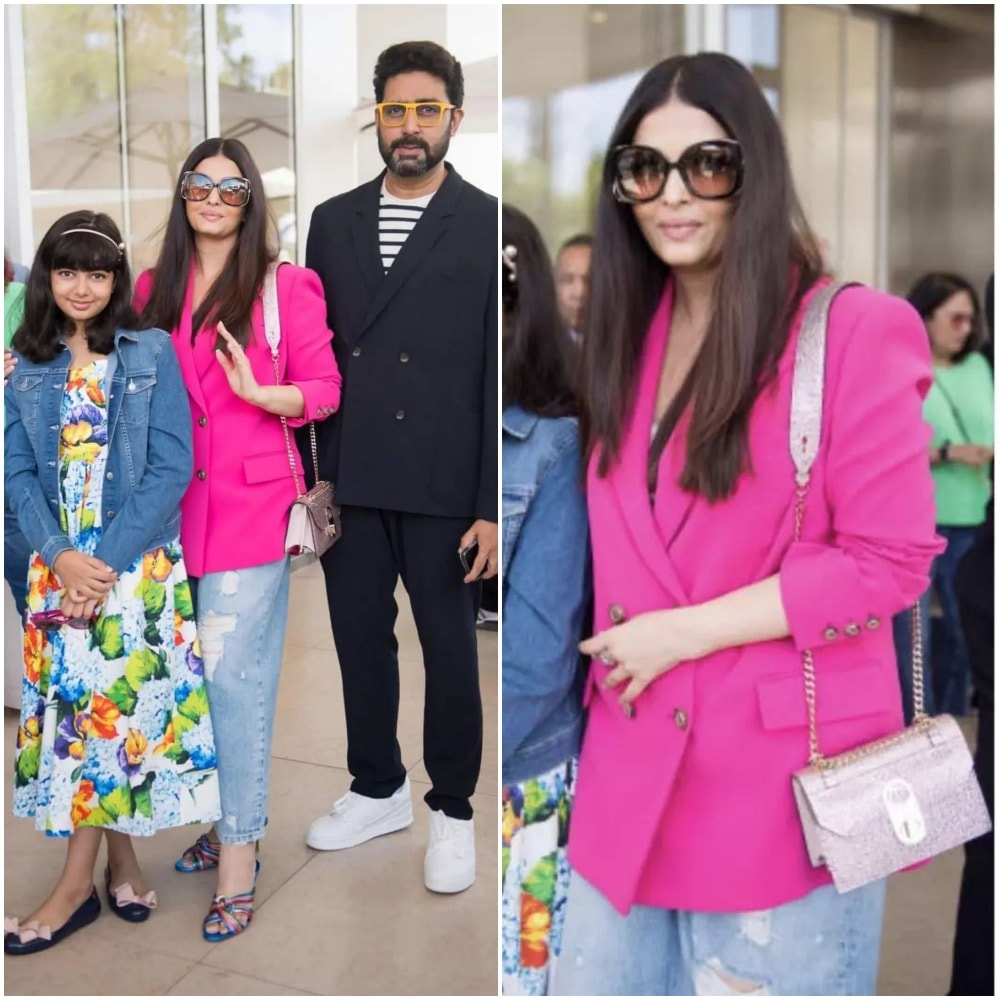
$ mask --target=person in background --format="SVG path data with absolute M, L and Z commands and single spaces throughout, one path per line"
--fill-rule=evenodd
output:
M 988 471 L 993 455 L 994 430 L 993 377 L 989 363 L 978 349 L 983 342 L 983 320 L 975 290 L 962 276 L 937 271 L 923 276 L 914 285 L 906 297 L 923 319 L 933 358 L 933 383 L 924 405 L 924 419 L 934 429 L 929 454 L 935 489 L 937 531 L 947 542 L 947 548 L 934 562 L 930 578 L 941 608 L 941 617 L 930 619 L 930 591 L 921 596 L 919 604 L 925 639 L 925 673 L 929 673 L 933 685 L 924 684 L 926 709 L 961 716 L 970 711 L 970 668 L 953 581 L 956 568 L 971 543 L 977 527 L 982 523 L 992 490 Z M 894 618 L 894 634 L 906 709 L 910 718 L 911 648 L 909 613 Z
M 574 343 L 579 344 L 582 336 L 581 332 L 588 297 L 592 254 L 592 237 L 587 234 L 578 234 L 565 241 L 557 252 L 555 263 L 555 276 L 558 306 L 564 327 Z
M 4 502 L 4 578 L 9 586 L 19 615 L 23 618 L 26 608 L 27 581 L 30 546 L 10 508 L 7 496 L 5 491 Z M 4 386 L 16 367 L 17 358 L 10 349 L 12 338 L 23 320 L 25 287 L 23 283 L 14 280 L 14 267 L 5 252 L 4 264 Z
M 569 343 L 557 334 L 559 322 L 552 275 L 542 239 L 532 222 L 516 208 L 502 207 L 503 392 L 502 470 L 503 524 L 502 580 L 504 627 L 502 650 L 502 974 L 505 994 L 545 995 L 560 951 L 569 874 L 566 856 L 576 762 L 582 725 L 580 641 L 590 598 L 587 510 L 582 489 L 576 394 L 570 380 Z
M 599 189 L 590 303 L 583 346 L 581 430 L 594 567 L 594 627 L 581 649 L 591 660 L 584 695 L 587 718 L 579 761 L 569 844 L 571 874 L 563 941 L 552 992 L 567 995 L 872 995 L 875 990 L 886 880 L 839 894 L 828 870 L 810 865 L 790 778 L 808 764 L 809 748 L 803 650 L 815 658 L 820 748 L 829 755 L 897 731 L 903 722 L 889 619 L 925 590 L 937 542 L 922 404 L 931 379 L 930 352 L 919 317 L 907 302 L 858 285 L 841 290 L 828 311 L 822 433 L 800 523 L 795 516 L 796 479 L 788 444 L 793 375 L 805 310 L 829 284 L 815 240 L 797 202 L 780 125 L 747 67 L 725 54 L 671 57 L 645 73 L 628 100 L 610 136 Z

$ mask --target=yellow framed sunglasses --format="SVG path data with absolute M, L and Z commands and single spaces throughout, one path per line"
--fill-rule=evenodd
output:
M 422 101 L 418 102 L 382 102 L 375 105 L 382 127 L 401 127 L 406 120 L 408 113 L 412 110 L 419 126 L 425 128 L 437 126 L 441 121 L 446 110 L 454 109 L 456 105 L 433 101 Z

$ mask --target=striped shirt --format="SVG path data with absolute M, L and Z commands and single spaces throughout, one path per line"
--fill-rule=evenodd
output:
M 387 273 L 410 233 L 420 219 L 434 194 L 412 199 L 399 199 L 389 194 L 383 181 L 380 199 L 379 216 L 379 235 L 380 251 L 384 268 Z

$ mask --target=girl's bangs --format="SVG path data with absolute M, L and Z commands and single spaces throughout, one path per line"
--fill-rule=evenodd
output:
M 86 271 L 104 271 L 113 272 L 119 269 L 122 257 L 115 245 L 102 235 L 75 232 L 58 238 L 54 246 L 51 269 L 66 269 Z

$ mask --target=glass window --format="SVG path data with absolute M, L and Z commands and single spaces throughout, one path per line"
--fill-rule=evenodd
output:
M 155 262 L 177 175 L 191 148 L 205 138 L 205 113 L 202 17 L 199 5 L 165 5 L 122 4 L 124 25 L 124 76 L 126 83 L 126 118 L 129 224 L 133 265 L 137 273 Z
M 287 260 L 296 260 L 296 180 L 294 150 L 293 102 L 293 18 L 291 5 L 222 4 L 217 7 L 218 44 L 221 61 L 219 76 L 219 103 L 221 135 L 244 141 L 262 174 L 265 194 L 278 227 L 279 240 Z
M 124 219 L 115 8 L 110 5 L 22 5 L 22 11 L 32 213 L 35 246 L 55 220 L 73 210 L 88 209 L 107 213 L 122 227 Z
M 624 103 L 643 73 L 658 61 L 684 51 L 684 5 L 504 5 L 503 10 L 503 197 L 533 218 L 552 250 L 575 233 L 591 230 L 602 159 L 611 132 Z

